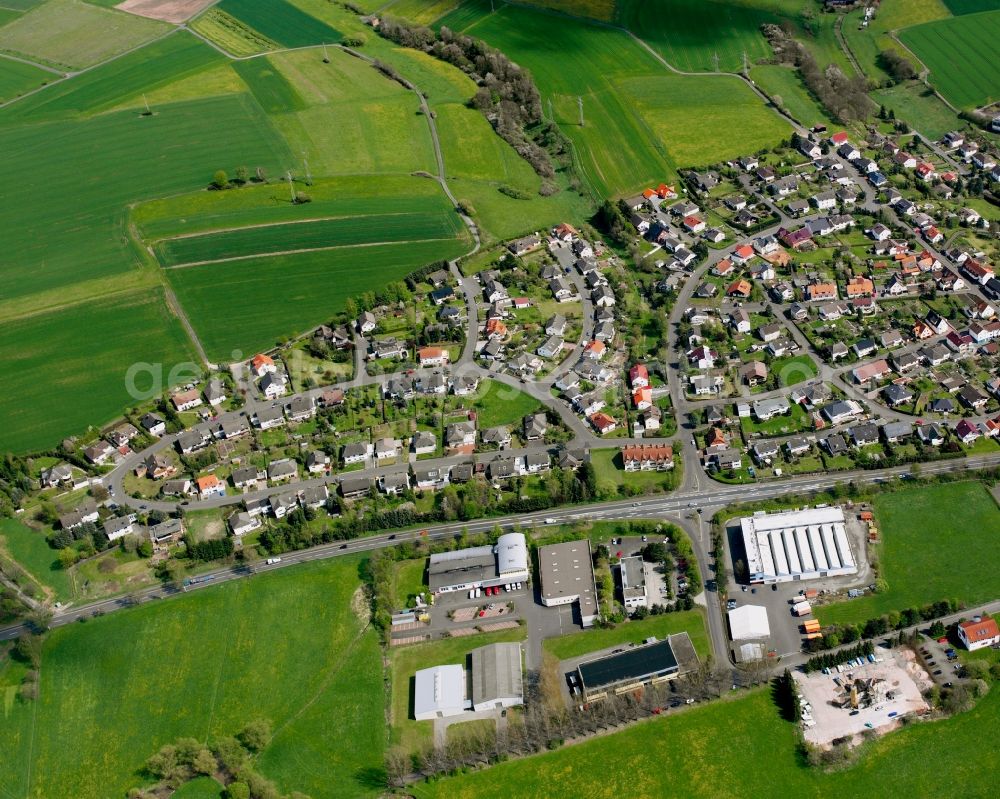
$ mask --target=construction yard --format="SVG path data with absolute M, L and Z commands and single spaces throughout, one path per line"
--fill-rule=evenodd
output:
M 880 736 L 898 727 L 903 717 L 912 714 L 924 714 L 929 708 L 921 693 L 932 685 L 931 678 L 917 661 L 914 653 L 910 649 L 879 650 L 876 663 L 866 661 L 860 667 L 844 664 L 842 673 L 834 668 L 829 675 L 819 672 L 807 675 L 796 673 L 794 677 L 802 696 L 801 705 L 810 707 L 804 715 L 810 716 L 814 724 L 805 723 L 803 734 L 806 741 L 819 746 L 828 746 L 839 739 L 852 738 L 856 744 L 861 734 L 870 729 Z

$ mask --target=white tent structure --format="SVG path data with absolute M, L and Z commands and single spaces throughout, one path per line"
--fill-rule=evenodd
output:
M 731 637 L 734 641 L 769 638 L 770 632 L 766 608 L 762 606 L 746 605 L 728 612 Z

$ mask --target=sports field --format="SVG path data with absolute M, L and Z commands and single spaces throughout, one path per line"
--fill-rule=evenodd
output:
M 380 769 L 384 744 L 384 697 L 378 640 L 370 627 L 363 627 L 351 607 L 351 597 L 359 586 L 357 558 L 344 558 L 261 575 L 56 630 L 48 637 L 42 659 L 40 699 L 30 704 L 13 703 L 0 722 L 0 794 L 5 796 L 104 799 L 120 796 L 142 779 L 137 773 L 143 762 L 163 745 L 184 736 L 208 741 L 233 734 L 254 717 L 268 718 L 274 726 L 274 737 L 257 762 L 258 769 L 277 783 L 283 795 L 298 790 L 316 799 L 377 796 L 371 775 Z
M 946 98 L 960 109 L 977 107 L 1000 99 L 1000 58 L 997 58 L 996 43 L 1000 37 L 1000 10 L 996 10 L 936 21 L 905 29 L 898 34 L 902 42 L 929 68 L 931 81 Z
M 285 0 L 223 0 L 218 5 L 219 9 L 244 23 L 264 36 L 284 47 L 299 47 L 338 42 L 341 37 L 338 31 Z
M 995 567 L 1000 557 L 1000 511 L 987 490 L 979 482 L 961 482 L 918 487 L 880 495 L 874 500 L 875 515 L 882 539 L 879 554 L 881 576 L 888 582 L 888 591 L 816 609 L 821 622 L 861 622 L 886 612 L 952 598 L 971 603 L 993 599 L 1000 593 L 1000 578 Z
M 477 799 L 488 795 L 518 799 L 542 796 L 555 799 L 685 796 L 694 799 L 725 797 L 799 797 L 813 799 L 849 796 L 924 796 L 951 795 L 981 799 L 995 795 L 993 785 L 981 779 L 983 763 L 993 761 L 995 746 L 993 737 L 982 733 L 1000 724 L 1000 691 L 994 690 L 972 710 L 944 721 L 913 725 L 875 742 L 857 765 L 830 772 L 805 766 L 799 753 L 796 725 L 781 718 L 765 690 L 731 701 L 716 702 L 638 724 L 622 732 L 544 754 L 497 765 L 486 770 L 408 787 L 408 791 L 420 799 Z
M 170 32 L 172 27 L 165 23 L 95 6 L 78 0 L 49 0 L 33 9 L 0 29 L 0 50 L 56 66 L 76 69 L 93 65 Z
M 62 437 L 84 431 L 90 425 L 103 425 L 133 401 L 126 387 L 126 370 L 138 361 L 151 364 L 166 375 L 175 364 L 196 360 L 179 321 L 168 312 L 161 288 L 119 293 L 48 312 L 0 323 L 0 360 L 5 366 L 8 388 L 0 398 L 0 451 L 18 451 L 53 446 Z

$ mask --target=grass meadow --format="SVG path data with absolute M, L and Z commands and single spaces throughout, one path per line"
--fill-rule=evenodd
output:
M 917 80 L 872 92 L 871 96 L 876 103 L 894 111 L 897 118 L 907 120 L 911 126 L 932 140 L 936 140 L 960 125 L 961 121 L 953 111 L 932 91 Z
M 972 710 L 947 720 L 909 726 L 869 745 L 858 764 L 828 773 L 805 765 L 798 752 L 797 726 L 781 717 L 766 691 L 715 702 L 637 724 L 624 731 L 545 754 L 504 763 L 486 770 L 412 786 L 409 790 L 417 799 L 472 799 L 485 796 L 501 796 L 519 799 L 541 796 L 553 799 L 684 796 L 696 799 L 736 796 L 791 796 L 814 799 L 822 797 L 876 795 L 909 796 L 958 795 L 975 799 L 993 796 L 993 785 L 981 779 L 983 762 L 992 759 L 996 743 L 982 732 L 1000 725 L 1000 691 L 993 690 Z
M 55 599 L 65 601 L 71 598 L 73 594 L 72 581 L 68 571 L 62 568 L 58 560 L 57 552 L 48 545 L 44 533 L 32 530 L 18 519 L 0 519 L 0 548 L 16 561 L 38 582 L 53 589 Z
M 983 105 L 1000 99 L 1000 61 L 997 57 L 996 42 L 1000 34 L 1000 9 L 992 11 L 965 15 L 906 28 L 899 35 L 900 39 L 930 69 L 930 80 L 949 101 L 959 108 L 967 109 Z
M 274 737 L 257 762 L 262 773 L 275 780 L 283 793 L 299 790 L 317 799 L 375 796 L 370 777 L 382 764 L 384 701 L 379 645 L 373 629 L 362 626 L 351 607 L 351 597 L 359 586 L 357 558 L 344 558 L 252 577 L 53 631 L 47 638 L 42 660 L 40 698 L 33 704 L 14 703 L 0 723 L 0 793 L 7 796 L 98 798 L 121 796 L 140 780 L 136 770 L 161 746 L 183 736 L 206 740 L 234 734 L 250 719 L 264 716 L 274 724 Z
M 126 369 L 136 362 L 164 365 L 164 375 L 177 363 L 195 360 L 187 338 L 178 320 L 168 311 L 161 288 L 121 294 L 19 319 L 0 323 L 0 360 L 5 366 L 9 389 L 0 399 L 0 418 L 5 419 L 0 431 L 0 450 L 20 451 L 54 446 L 61 438 L 107 422 L 133 401 L 126 388 Z
M 912 488 L 879 495 L 874 501 L 875 515 L 882 539 L 878 555 L 881 576 L 888 582 L 888 591 L 816 609 L 822 623 L 861 622 L 889 611 L 951 598 L 973 603 L 995 598 L 1000 592 L 1000 578 L 995 567 L 1000 555 L 1000 513 L 994 500 L 980 482 L 957 482 Z
M 797 120 L 807 128 L 821 123 L 833 127 L 833 122 L 807 89 L 794 68 L 781 65 L 762 65 L 751 68 L 750 75 L 752 80 L 773 99 L 780 99 L 780 105 Z
M 572 658 L 620 644 L 630 643 L 640 644 L 652 635 L 662 640 L 671 635 L 687 632 L 698 655 L 704 660 L 710 653 L 710 645 L 703 610 L 698 609 L 648 617 L 640 621 L 630 621 L 608 629 L 597 629 L 548 639 L 543 642 L 543 649 L 560 660 Z
M 542 410 L 542 405 L 537 399 L 507 384 L 488 379 L 483 380 L 469 403 L 476 412 L 479 430 L 501 425 L 519 427 L 521 421 L 526 415 Z
M 0 50 L 55 66 L 76 69 L 91 66 L 168 33 L 172 28 L 166 23 L 92 5 L 81 0 L 48 0 L 0 29 Z

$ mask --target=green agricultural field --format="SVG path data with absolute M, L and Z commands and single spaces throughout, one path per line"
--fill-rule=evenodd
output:
M 834 125 L 824 110 L 809 92 L 794 68 L 780 65 L 762 65 L 753 67 L 750 72 L 751 79 L 776 102 L 780 99 L 780 105 L 806 128 L 819 124 Z
M 171 239 L 161 243 L 156 250 L 159 260 L 166 266 L 214 261 L 244 259 L 262 255 L 311 250 L 337 249 L 359 245 L 437 240 L 452 241 L 460 234 L 462 227 L 457 215 L 445 213 L 441 208 L 420 212 L 344 217 L 286 224 L 274 224 Z
M 0 102 L 6 101 L 59 79 L 60 76 L 46 70 L 21 62 L 5 58 L 0 58 Z
M 72 69 L 91 66 L 168 33 L 172 28 L 165 23 L 91 5 L 80 0 L 48 0 L 41 5 L 0 29 L 0 50 L 30 59 Z
M 94 799 L 121 796 L 141 779 L 138 772 L 144 761 L 164 744 L 185 736 L 206 740 L 232 735 L 251 719 L 264 716 L 274 724 L 274 738 L 258 759 L 258 768 L 277 783 L 283 795 L 297 789 L 316 799 L 377 796 L 371 777 L 382 765 L 384 704 L 379 646 L 374 631 L 360 623 L 352 607 L 352 596 L 359 588 L 358 559 L 346 558 L 257 576 L 56 630 L 48 636 L 42 658 L 40 698 L 34 704 L 13 704 L 0 726 L 0 791 L 6 796 L 68 797 Z
M 460 4 L 460 0 L 395 0 L 382 8 L 382 13 L 412 21 L 424 25 L 429 25 L 436 20 L 452 11 Z
M 765 23 L 781 23 L 781 17 L 763 4 L 723 2 L 719 0 L 620 0 L 617 4 L 619 22 L 648 43 L 677 69 L 688 72 L 707 71 L 742 71 L 744 51 L 751 64 L 760 59 L 772 56 L 771 48 L 759 29 Z
M 188 77 L 199 76 L 207 68 L 224 64 L 225 57 L 205 43 L 186 32 L 180 32 L 154 42 L 134 52 L 40 92 L 3 110 L 0 120 L 37 122 L 42 119 L 80 114 L 94 114 L 109 110 L 131 99 L 139 106 L 143 92 L 149 97 L 158 89 Z
M 219 46 L 228 53 L 236 57 L 243 57 L 273 50 L 279 47 L 276 43 L 236 18 L 214 5 L 190 23 L 190 28 Z
M 10 388 L 0 400 L 0 415 L 5 422 L 0 431 L 0 450 L 20 451 L 54 446 L 61 437 L 82 432 L 90 425 L 103 425 L 133 401 L 126 387 L 126 373 L 131 365 L 142 362 L 155 365 L 157 371 L 162 364 L 164 379 L 174 365 L 194 360 L 187 337 L 177 319 L 168 312 L 161 289 L 149 289 L 138 292 L 122 293 L 46 313 L 0 323 L 0 359 L 6 366 Z M 147 381 L 137 379 L 137 388 L 145 389 Z
M 6 256 L 14 262 L 40 267 L 26 270 L 6 270 L 0 277 L 0 294 L 5 298 L 20 297 L 134 269 L 137 257 L 124 240 L 123 213 L 126 203 L 206 186 L 216 168 L 232 169 L 242 163 L 271 169 L 290 160 L 287 150 L 256 103 L 245 95 L 173 105 L 148 118 L 126 111 L 85 120 L 0 129 L 0 149 L 7 155 L 7 177 L 22 193 L 18 203 L 4 203 L 0 211 L 0 230 L 8 231 L 5 241 Z
M 1 519 L 0 524 L 0 550 L 5 550 L 7 554 L 19 563 L 37 582 L 52 589 L 54 599 L 64 601 L 71 598 L 73 594 L 72 582 L 68 572 L 61 567 L 56 552 L 48 545 L 44 533 L 33 530 L 18 520 L 12 519 Z
M 472 408 L 476 410 L 479 430 L 500 425 L 518 426 L 525 415 L 542 410 L 542 404 L 533 397 L 502 382 L 487 379 L 482 381 L 471 401 Z
M 930 79 L 943 95 L 958 108 L 971 108 L 983 105 L 1000 99 L 1000 60 L 996 56 L 996 43 L 1000 34 L 1000 10 L 975 14 L 970 14 L 911 27 L 900 32 L 900 39 L 930 70 Z
M 873 743 L 858 764 L 830 772 L 806 766 L 799 752 L 799 737 L 795 724 L 782 720 L 768 694 L 762 691 L 731 701 L 720 701 L 635 725 L 624 731 L 538 756 L 520 759 L 483 770 L 407 788 L 418 799 L 477 799 L 488 795 L 521 799 L 540 796 L 555 799 L 685 796 L 694 799 L 711 799 L 722 796 L 791 796 L 814 799 L 824 797 L 878 795 L 909 796 L 959 795 L 971 799 L 986 799 L 994 794 L 993 786 L 981 781 L 981 764 L 992 760 L 996 742 L 983 732 L 1000 725 L 1000 691 L 993 690 L 973 710 L 944 721 L 912 725 Z
M 427 241 L 410 244 L 389 244 L 357 247 L 284 256 L 267 257 L 193 267 L 167 270 L 168 278 L 210 358 L 227 359 L 236 351 L 244 354 L 272 345 L 280 336 L 303 332 L 327 320 L 344 306 L 345 300 L 386 282 L 401 279 L 414 269 L 436 260 L 455 258 L 470 248 L 461 238 L 448 241 Z
M 949 11 L 956 16 L 977 13 L 987 11 L 997 10 L 998 6 L 997 0 L 943 0 Z
M 543 649 L 561 660 L 576 657 L 620 644 L 631 643 L 638 644 L 653 636 L 661 639 L 683 632 L 687 632 L 700 658 L 705 659 L 711 651 L 703 610 L 697 609 L 655 616 L 650 616 L 643 620 L 626 622 L 609 629 L 596 629 L 544 640 Z
M 304 155 L 312 172 L 319 175 L 408 174 L 416 171 L 437 172 L 427 119 L 418 114 L 419 104 L 417 97 L 363 62 L 340 51 L 330 51 L 330 64 L 324 64 L 310 50 L 273 56 L 271 60 L 288 82 L 297 88 L 305 108 L 273 116 L 274 123 L 285 137 L 299 165 L 299 158 Z
M 223 0 L 218 5 L 219 9 L 244 23 L 267 38 L 289 48 L 338 42 L 341 37 L 339 32 L 324 22 L 304 12 L 286 0 Z
M 491 13 L 491 5 L 490 0 L 465 0 L 448 13 L 436 20 L 435 28 L 446 27 L 456 32 L 464 32 L 469 27 Z
M 880 495 L 875 500 L 875 515 L 882 539 L 878 556 L 881 576 L 888 582 L 888 591 L 816 609 L 822 623 L 860 622 L 889 611 L 951 598 L 973 603 L 995 598 L 1000 590 L 1000 579 L 994 566 L 1000 556 L 1000 513 L 995 502 L 983 485 L 977 482 L 962 482 L 918 487 Z
M 295 89 L 268 57 L 262 57 L 249 60 L 234 62 L 233 68 L 243 80 L 266 113 L 274 114 L 298 111 L 303 109 L 307 106 Z

